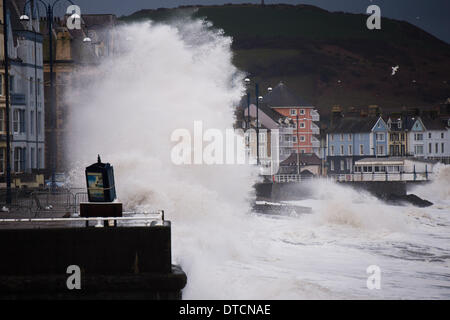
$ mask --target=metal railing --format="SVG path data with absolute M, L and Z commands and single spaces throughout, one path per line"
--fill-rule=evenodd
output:
M 330 177 L 339 182 L 351 182 L 355 181 L 359 182 L 364 181 L 370 182 L 371 181 L 427 181 L 432 179 L 432 173 L 426 172 L 400 172 L 396 173 L 384 172 L 373 172 L 371 173 L 358 173 L 340 174 L 330 175 Z
M 130 222 L 136 222 L 134 223 L 144 222 L 145 226 L 156 225 L 155 222 L 161 221 L 162 225 L 164 222 L 164 210 L 160 210 L 156 212 L 146 213 L 139 216 L 111 217 L 78 217 L 56 218 L 12 218 L 0 219 L 0 224 L 10 224 L 41 223 L 58 223 L 83 222 L 85 223 L 78 226 L 89 226 L 89 222 L 96 222 L 95 227 L 104 227 L 107 222 L 111 225 L 117 225 L 117 222 L 129 223 Z M 133 215 L 136 213 L 126 212 L 125 211 L 124 215 Z
M 273 178 L 273 182 L 278 183 L 296 182 L 312 180 L 315 177 L 311 176 L 304 176 L 296 174 L 281 174 L 279 175 L 274 175 Z

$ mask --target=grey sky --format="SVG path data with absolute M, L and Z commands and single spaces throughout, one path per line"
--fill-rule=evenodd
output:
M 340 11 L 356 13 L 365 13 L 367 7 L 371 4 L 376 4 L 380 6 L 382 11 L 382 16 L 403 20 L 407 21 L 416 25 L 429 32 L 450 44 L 450 0 L 304 0 L 300 1 L 296 0 L 266 0 L 267 3 L 312 4 L 330 11 Z M 239 3 L 260 3 L 260 1 L 244 0 L 227 0 L 223 1 L 203 0 L 72 0 L 81 7 L 83 13 L 113 13 L 119 16 L 123 15 L 127 15 L 141 9 L 146 9 L 164 7 L 176 7 L 180 5 L 195 4 L 203 5 L 210 4 Z

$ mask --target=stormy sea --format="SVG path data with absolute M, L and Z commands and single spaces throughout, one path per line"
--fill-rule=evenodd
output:
M 252 212 L 253 184 L 260 179 L 254 166 L 244 165 L 177 165 L 170 159 L 175 142 L 171 138 L 174 130 L 184 129 L 192 133 L 194 121 L 202 121 L 203 127 L 224 130 L 233 127 L 235 106 L 245 92 L 243 81 L 245 75 L 232 64 L 231 39 L 204 21 L 180 18 L 169 24 L 140 23 L 119 27 L 116 41 L 121 47 L 116 55 L 99 66 L 80 71 L 75 82 L 78 86 L 68 93 L 70 127 L 68 140 L 74 185 L 82 185 L 83 168 L 100 154 L 103 161 L 114 165 L 118 198 L 129 211 L 142 212 L 164 209 L 168 220 L 172 222 L 172 251 L 174 263 L 181 265 L 189 279 L 182 296 L 187 299 L 450 299 L 450 167 L 438 166 L 433 183 L 416 187 L 413 193 L 435 203 L 429 208 L 389 205 L 364 192 L 321 180 L 311 181 L 312 198 L 293 203 L 313 208 L 308 214 L 263 215 Z M 379 270 L 379 289 L 368 289 L 368 266 L 377 266 Z

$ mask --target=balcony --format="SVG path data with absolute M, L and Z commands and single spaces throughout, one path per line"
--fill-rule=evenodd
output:
M 280 141 L 279 146 L 281 148 L 292 148 L 294 145 L 293 141 Z
M 312 110 L 311 113 L 312 121 L 315 122 L 319 122 L 320 120 L 320 116 L 318 112 L 316 111 L 318 110 Z
M 316 124 L 312 123 L 311 124 L 311 130 L 313 135 L 319 135 L 320 133 L 320 129 Z
M 312 147 L 315 148 L 320 148 L 320 142 L 317 138 L 313 137 L 312 138 L 311 143 L 312 141 Z
M 279 134 L 282 135 L 290 135 L 294 134 L 294 128 L 290 128 L 284 127 L 286 128 L 280 128 L 279 130 Z

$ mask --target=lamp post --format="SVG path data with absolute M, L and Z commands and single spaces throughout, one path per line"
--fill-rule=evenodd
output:
M 245 126 L 246 130 L 249 129 L 250 125 L 250 94 L 249 85 L 251 81 L 249 78 L 245 78 L 244 81 L 246 86 L 247 94 L 247 117 Z
M 53 41 L 52 37 L 53 25 L 53 16 L 55 5 L 62 0 L 56 0 L 48 2 L 43 0 L 39 0 L 34 3 L 39 3 L 46 8 L 46 14 L 47 24 L 49 43 L 49 54 L 50 76 L 50 108 L 51 120 L 50 122 L 53 133 L 51 136 L 51 144 L 53 148 L 53 151 L 51 155 L 51 188 L 54 189 L 56 184 L 55 181 L 56 157 L 57 152 L 56 127 L 56 113 L 54 101 L 54 85 L 53 62 Z M 31 19 L 25 14 L 26 6 L 32 2 L 29 0 L 25 4 L 23 10 L 23 15 L 19 18 L 25 22 Z M 75 4 L 70 0 L 65 0 L 73 5 Z
M 3 0 L 3 10 L 4 44 L 4 55 L 5 77 L 5 104 L 6 138 L 6 184 L 7 188 L 6 195 L 6 203 L 11 205 L 11 167 L 10 158 L 11 154 L 10 147 L 10 112 L 9 81 L 9 67 L 8 44 L 8 36 L 7 13 L 7 1 Z
M 256 129 L 257 147 L 257 165 L 261 164 L 260 163 L 259 150 L 259 102 L 263 100 L 263 96 L 259 96 L 259 86 L 257 82 L 255 85 L 256 109 Z

